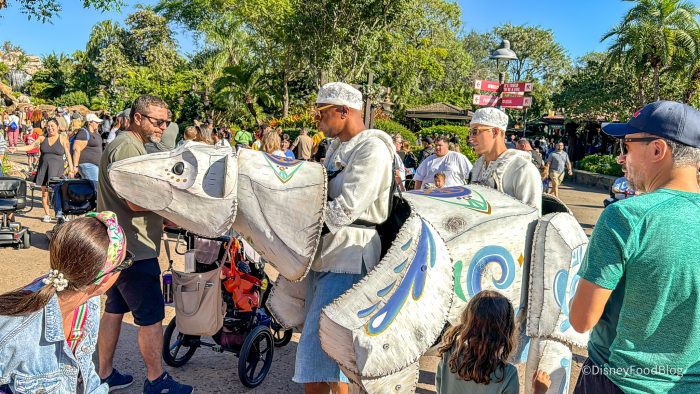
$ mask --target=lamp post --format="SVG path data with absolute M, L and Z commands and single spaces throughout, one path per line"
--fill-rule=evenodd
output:
M 499 93 L 499 103 L 503 93 L 503 88 L 502 86 L 505 82 L 505 71 L 500 72 L 499 65 L 500 61 L 502 60 L 506 62 L 506 69 L 509 60 L 518 60 L 516 53 L 510 48 L 510 44 L 509 40 L 502 40 L 502 41 L 499 47 L 491 52 L 490 59 L 496 59 L 496 64 L 497 70 L 499 73 L 499 85 L 501 85 L 501 90 Z M 497 108 L 501 109 L 500 104 Z

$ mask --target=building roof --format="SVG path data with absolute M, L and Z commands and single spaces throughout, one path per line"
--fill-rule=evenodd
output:
M 467 120 L 472 114 L 471 112 L 451 104 L 439 102 L 408 109 L 406 113 L 406 118 L 431 119 L 446 119 Z

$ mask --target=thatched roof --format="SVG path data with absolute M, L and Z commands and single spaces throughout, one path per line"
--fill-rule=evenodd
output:
M 408 109 L 406 113 L 406 118 L 429 119 L 444 119 L 467 120 L 471 116 L 471 112 L 454 105 L 440 102 L 416 107 Z

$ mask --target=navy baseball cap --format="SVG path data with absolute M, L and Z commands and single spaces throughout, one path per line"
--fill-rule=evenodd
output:
M 605 133 L 613 137 L 620 138 L 632 133 L 647 133 L 693 147 L 700 148 L 700 111 L 686 104 L 672 101 L 656 101 L 645 106 L 636 112 L 627 123 L 604 123 L 601 128 Z

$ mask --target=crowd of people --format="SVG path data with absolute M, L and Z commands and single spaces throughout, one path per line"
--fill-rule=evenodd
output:
M 110 163 L 175 147 L 178 131 L 167 104 L 158 97 L 144 95 L 135 100 L 130 109 L 109 120 L 90 114 L 80 119 L 57 112 L 55 118 L 41 119 L 32 143 L 18 147 L 19 135 L 8 135 L 8 152 L 40 150 L 36 182 L 45 187 L 47 178 L 64 173 L 94 180 L 98 189 L 98 212 L 63 226 L 50 246 L 50 273 L 17 291 L 0 295 L 0 343 L 7 344 L 0 356 L 0 389 L 22 390 L 23 385 L 39 388 L 83 386 L 84 392 L 104 392 L 132 385 L 133 377 L 112 367 L 124 313 L 131 312 L 138 327 L 138 346 L 146 368 L 145 393 L 191 394 L 193 387 L 175 381 L 161 366 L 163 303 L 158 259 L 165 219 L 119 197 L 108 176 Z M 658 101 L 643 108 L 626 124 L 606 125 L 602 131 L 619 140 L 619 159 L 631 184 L 644 195 L 609 206 L 598 220 L 579 273 L 580 281 L 571 305 L 570 322 L 578 332 L 592 330 L 586 360 L 575 389 L 576 393 L 655 392 L 695 392 L 700 385 L 700 368 L 697 355 L 700 344 L 700 272 L 691 263 L 700 251 L 698 210 L 700 197 L 697 173 L 700 163 L 700 113 L 685 104 Z M 477 184 L 503 192 L 542 212 L 543 179 L 549 179 L 555 196 L 565 173 L 572 174 L 571 164 L 562 142 L 506 138 L 508 115 L 496 108 L 476 109 L 470 123 L 469 142 L 479 156 L 472 164 L 449 136 L 422 139 L 423 151 L 415 155 L 401 136 L 365 128 L 362 115 L 363 95 L 350 85 L 338 82 L 325 85 L 318 92 L 315 115 L 320 132 L 312 137 L 303 129 L 294 141 L 280 129 L 263 126 L 253 133 L 216 128 L 209 120 L 184 129 L 183 140 L 256 149 L 279 157 L 321 161 L 329 176 L 321 244 L 308 274 L 304 323 L 296 353 L 294 381 L 304 385 L 306 393 L 348 393 L 348 379 L 320 345 L 319 329 L 320 310 L 358 283 L 381 259 L 376 226 L 388 218 L 393 181 L 401 181 L 415 168 L 415 189 Z M 510 301 L 498 292 L 482 291 L 470 300 L 458 323 L 443 335 L 436 381 L 437 393 L 519 392 L 518 372 L 509 362 L 516 345 L 517 320 Z M 545 372 L 539 371 L 527 381 L 536 393 L 546 392 L 551 380 Z M 34 123 L 34 112 L 28 119 L 12 114 L 11 124 Z M 50 378 L 46 372 L 60 367 L 73 372 Z M 99 368 L 95 369 L 90 358 L 98 343 Z M 98 295 L 108 296 L 101 319 Z

